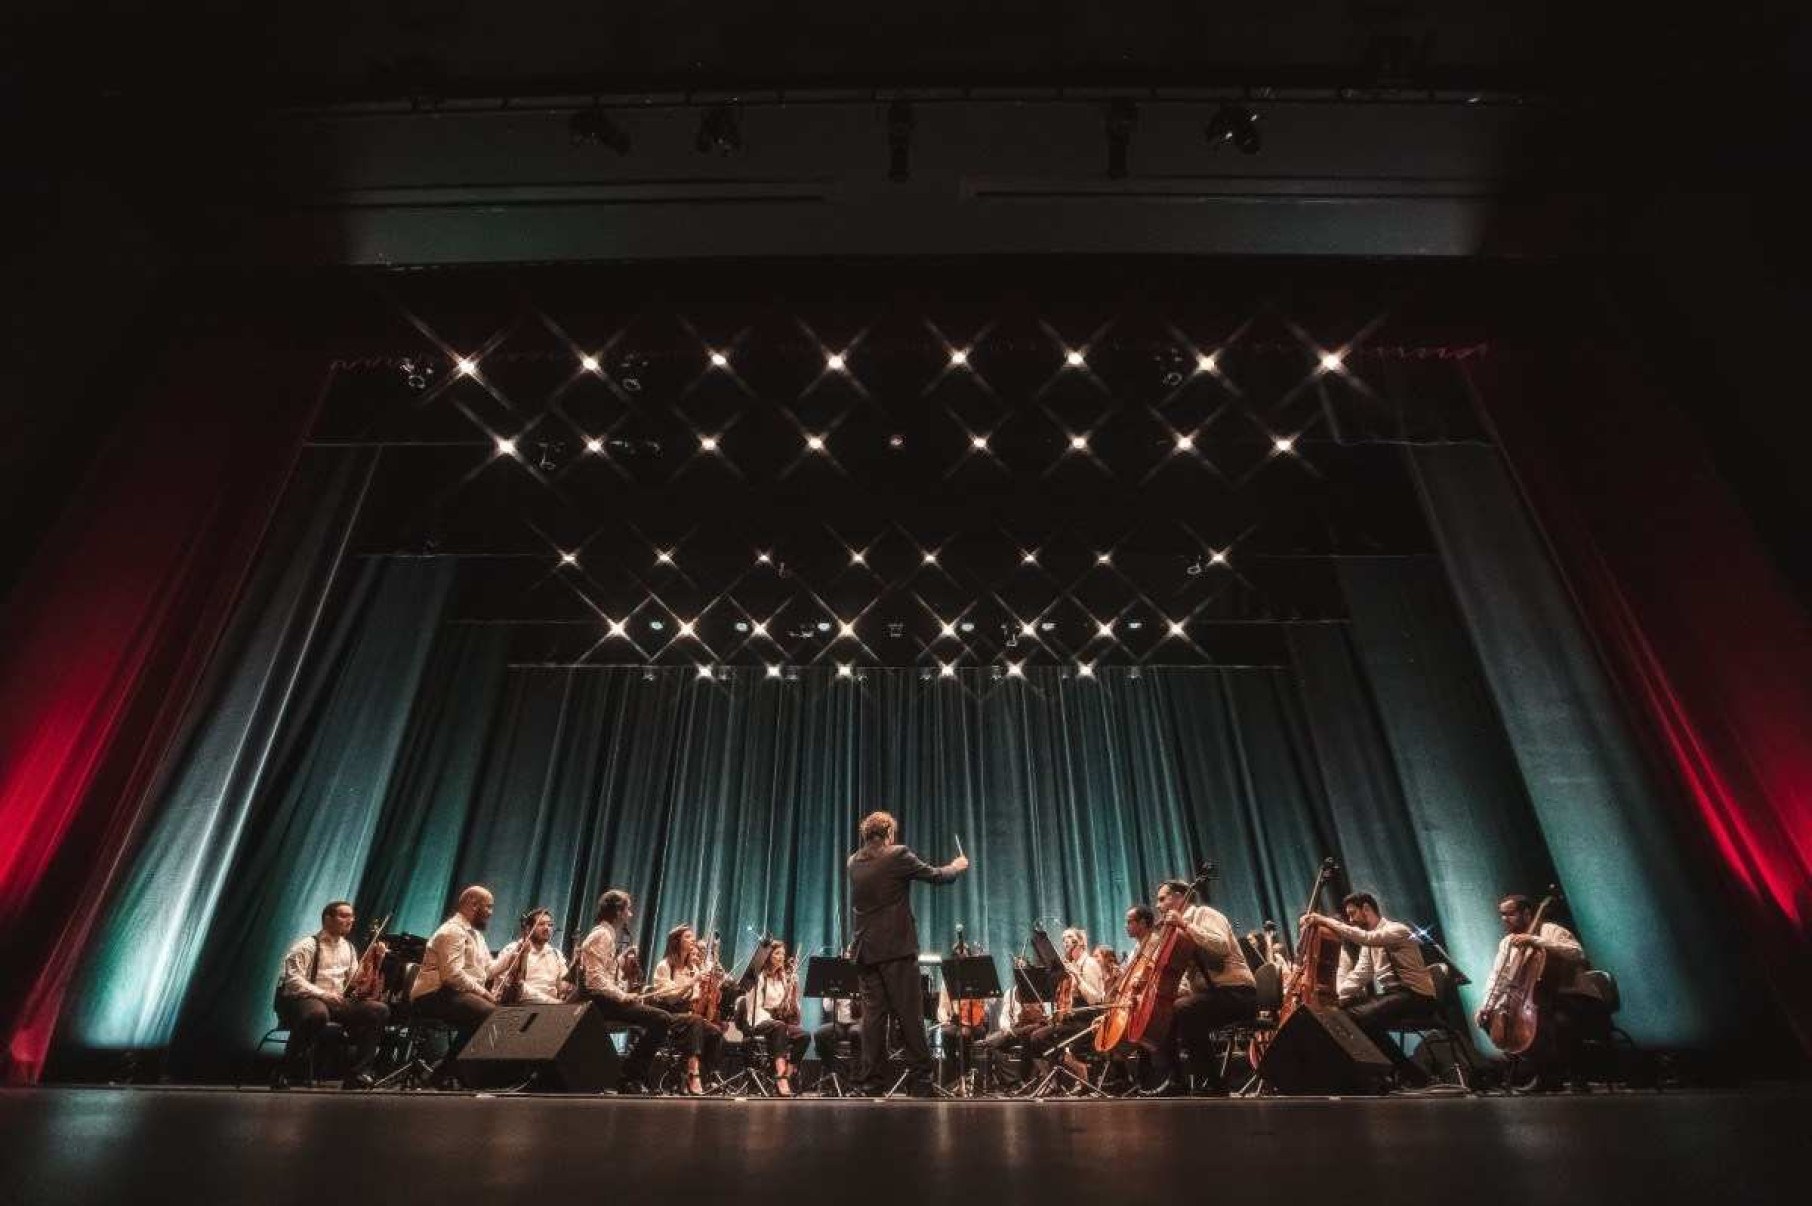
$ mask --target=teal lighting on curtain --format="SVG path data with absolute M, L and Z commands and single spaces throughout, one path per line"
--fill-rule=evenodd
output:
M 92 1047 L 155 1048 L 167 1045 L 259 791 L 266 787 L 265 771 L 341 561 L 347 536 L 368 488 L 377 453 L 310 450 L 298 462 L 221 650 L 220 667 L 205 701 L 177 742 L 174 766 L 151 791 L 162 799 L 153 823 L 137 844 L 134 866 L 97 926 L 86 984 L 73 995 L 63 1023 L 75 1040 Z
M 1412 449 L 1409 456 L 1454 589 L 1462 607 L 1510 744 L 1587 950 L 1618 977 L 1624 1006 L 1620 1024 L 1641 1041 L 1674 1045 L 1703 1043 L 1715 1032 L 1717 1016 L 1732 1012 L 1736 971 L 1722 955 L 1731 945 L 1704 908 L 1682 903 L 1703 899 L 1681 854 L 1682 835 L 1670 824 L 1670 802 L 1660 797 L 1597 658 L 1539 535 L 1523 514 L 1513 483 L 1493 447 L 1451 446 Z M 1531 882 L 1524 890 L 1538 894 L 1544 885 Z

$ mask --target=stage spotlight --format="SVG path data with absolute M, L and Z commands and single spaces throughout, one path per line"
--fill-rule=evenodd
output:
M 561 564 L 575 567 L 578 563 L 578 555 L 574 552 L 561 552 L 560 557 Z
M 1035 638 L 1039 631 L 1037 625 L 1032 622 L 1024 622 L 1021 626 L 1021 634 L 1027 637 Z
M 848 621 L 839 621 L 839 639 L 845 639 L 854 638 L 856 634 L 856 630 L 854 624 Z
M 1039 627 L 1040 630 L 1047 633 L 1055 630 L 1056 626 L 1055 622 L 1049 620 L 1040 622 Z
M 889 435 L 887 442 L 889 448 L 896 451 L 902 449 L 905 444 L 904 436 L 896 432 Z
M 837 676 L 840 678 L 852 678 L 854 671 L 853 664 L 841 663 L 837 667 Z
M 594 454 L 601 454 L 605 448 L 602 440 L 597 438 L 588 438 L 585 443 L 586 452 Z
M 1286 454 L 1293 452 L 1294 446 L 1294 441 L 1292 437 L 1285 436 L 1283 437 L 1277 437 L 1274 442 L 1274 447 L 1276 452 Z
M 782 676 L 782 667 L 779 665 L 771 664 L 766 667 L 766 677 L 773 679 L 780 679 Z
M 709 679 L 713 678 L 713 668 L 708 665 L 700 665 L 697 669 L 697 677 L 701 679 Z
M 1112 638 L 1114 631 L 1113 623 L 1110 621 L 1105 622 L 1098 622 L 1098 636 L 1104 638 Z
M 966 351 L 961 349 L 956 349 L 951 352 L 950 357 L 950 362 L 952 366 L 960 367 L 966 365 L 968 361 L 968 355 Z
M 734 631 L 740 634 L 747 634 L 750 630 L 750 624 L 745 620 L 736 620 L 732 626 Z
M 715 105 L 703 115 L 695 139 L 695 148 L 700 154 L 709 153 L 727 156 L 740 152 L 744 147 L 738 115 L 729 105 Z
M 1026 551 L 1022 553 L 1021 565 L 1037 565 L 1037 555 L 1036 551 Z
M 952 678 L 956 677 L 957 671 L 957 666 L 953 663 L 941 663 L 939 670 L 940 677 L 945 678 Z
M 1138 619 L 1133 619 L 1127 623 L 1128 630 L 1137 631 L 1142 629 L 1143 625 L 1143 621 Z
M 965 620 L 960 623 L 959 627 L 961 631 L 966 634 L 972 634 L 975 630 L 975 626 L 974 622 Z
M 861 551 L 855 551 L 851 553 L 850 560 L 852 565 L 866 565 L 865 553 Z
M 694 622 L 689 620 L 680 622 L 678 629 L 678 635 L 682 637 L 690 637 L 694 636 L 696 627 Z
M 1343 356 L 1338 352 L 1327 352 L 1320 356 L 1319 365 L 1322 372 L 1340 372 L 1343 366 Z
M 1177 451 L 1189 451 L 1195 449 L 1194 441 L 1192 436 L 1188 434 L 1180 434 L 1176 436 L 1175 443 Z
M 821 633 L 829 633 L 833 626 L 827 621 L 818 621 L 815 626 L 817 631 Z
M 807 438 L 806 443 L 809 450 L 815 452 L 822 452 L 825 447 L 825 440 L 820 436 L 816 435 L 812 435 Z
M 955 638 L 957 634 L 957 628 L 956 624 L 949 622 L 940 622 L 940 636 L 947 638 Z
M 844 370 L 845 366 L 845 359 L 842 354 L 832 353 L 827 356 L 826 364 L 829 371 L 836 372 L 840 372 Z
M 1069 367 L 1082 367 L 1085 363 L 1085 357 L 1083 352 L 1079 350 L 1072 350 L 1067 353 L 1066 360 Z
M 728 366 L 728 358 L 721 352 L 713 351 L 710 355 L 710 362 L 713 367 L 718 368 L 723 368 Z
M 702 451 L 709 452 L 713 452 L 717 451 L 719 445 L 716 437 L 712 436 L 702 436 L 700 439 L 700 446 Z
M 596 357 L 588 354 L 581 357 L 581 366 L 584 371 L 592 373 L 597 373 L 600 369 L 600 362 Z
M 1184 623 L 1175 621 L 1169 622 L 1169 635 L 1172 637 L 1181 638 L 1186 636 L 1186 627 Z
M 648 626 L 651 631 L 658 632 L 665 631 L 666 625 L 662 619 L 653 619 L 648 622 Z
M 1006 670 L 1008 677 L 1023 678 L 1023 663 L 1014 662 L 1007 664 Z
M 758 564 L 771 564 L 772 558 L 768 552 L 761 552 L 757 554 L 756 560 Z
M 624 637 L 626 634 L 626 621 L 618 620 L 611 620 L 608 624 L 608 635 L 612 637 Z
M 1210 560 L 1211 564 L 1226 564 L 1228 559 L 1226 551 L 1216 550 L 1211 553 Z
M 1077 673 L 1079 678 L 1090 678 L 1094 677 L 1094 668 L 1092 663 L 1086 662 L 1078 662 L 1077 667 Z
M 1096 555 L 1096 564 L 1100 566 L 1106 566 L 1111 564 L 1111 553 L 1107 552 L 1103 552 Z
M 657 563 L 662 564 L 669 565 L 673 564 L 674 559 L 673 554 L 669 551 L 662 550 L 657 552 Z
M 972 448 L 979 451 L 985 451 L 988 446 L 988 437 L 984 435 L 976 435 L 971 438 Z
M 456 371 L 463 376 L 472 376 L 477 374 L 477 363 L 473 358 L 463 357 L 456 362 Z
M 512 439 L 497 437 L 495 441 L 496 454 L 502 456 L 515 456 L 517 452 L 516 442 Z
M 616 124 L 602 107 L 595 105 L 588 109 L 575 112 L 569 120 L 569 138 L 574 145 L 594 145 L 606 147 L 620 156 L 628 153 L 632 146 L 630 136 Z
M 1090 446 L 1087 435 L 1076 435 L 1071 437 L 1070 443 L 1071 450 L 1084 451 Z
M 751 627 L 751 635 L 755 636 L 764 637 L 767 635 L 767 626 L 765 622 L 756 621 Z
M 1215 354 L 1203 354 L 1198 356 L 1197 363 L 1198 370 L 1204 372 L 1214 372 L 1217 367 L 1217 359 Z
M 1229 142 L 1245 155 L 1256 154 L 1262 147 L 1262 136 L 1258 127 L 1258 113 L 1243 105 L 1224 104 L 1214 113 L 1204 130 L 1205 138 L 1212 148 Z
M 938 560 L 937 553 L 934 551 L 923 553 L 923 563 L 929 565 L 936 564 Z

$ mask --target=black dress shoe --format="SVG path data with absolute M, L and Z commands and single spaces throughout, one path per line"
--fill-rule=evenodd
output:
M 280 1068 L 270 1076 L 269 1087 L 272 1091 L 286 1091 L 292 1086 L 286 1071 Z
M 632 1096 L 652 1095 L 649 1087 L 639 1078 L 625 1077 L 619 1081 L 616 1089 L 617 1095 Z
M 1188 1089 L 1183 1084 L 1167 1079 L 1155 1086 L 1139 1090 L 1137 1096 L 1144 1098 L 1165 1098 L 1184 1097 L 1188 1096 Z
M 347 1090 L 364 1090 L 371 1089 L 375 1083 L 374 1078 L 366 1071 L 347 1076 L 342 1082 L 341 1088 Z

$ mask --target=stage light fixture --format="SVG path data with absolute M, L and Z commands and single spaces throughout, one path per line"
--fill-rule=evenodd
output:
M 588 354 L 581 357 L 581 366 L 584 371 L 592 373 L 597 373 L 600 369 L 600 363 L 596 357 Z
M 732 626 L 734 631 L 740 634 L 747 634 L 750 630 L 750 624 L 745 620 L 736 620 Z
M 854 673 L 854 669 L 853 665 L 846 663 L 840 663 L 837 667 L 837 676 L 840 678 L 852 678 Z
M 865 553 L 861 551 L 855 551 L 851 553 L 850 561 L 852 565 L 866 565 Z
M 665 622 L 660 619 L 653 619 L 648 622 L 648 626 L 651 631 L 658 632 L 664 631 L 666 627 Z
M 1040 630 L 1047 633 L 1056 629 L 1056 622 L 1048 621 L 1042 621 L 1039 625 Z
M 1021 565 L 1037 565 L 1037 555 L 1036 551 L 1027 551 L 1022 552 Z
M 608 635 L 612 637 L 625 637 L 627 628 L 626 621 L 618 620 L 612 620 L 608 622 Z
M 817 631 L 821 633 L 829 633 L 832 628 L 830 622 L 820 620 L 815 626 Z
M 836 372 L 840 372 L 844 370 L 845 366 L 845 359 L 842 354 L 832 353 L 827 356 L 826 364 L 829 371 Z
M 822 452 L 825 447 L 825 442 L 822 436 L 816 435 L 812 435 L 807 437 L 806 443 L 809 450 L 816 452 Z
M 1144 622 L 1138 619 L 1134 619 L 1128 622 L 1127 628 L 1132 631 L 1138 631 L 1142 629 Z
M 771 564 L 772 558 L 768 552 L 761 552 L 757 554 L 756 560 L 758 564 Z
M 1107 552 L 1102 552 L 1097 554 L 1096 559 L 1096 564 L 1100 566 L 1106 566 L 1111 564 L 1111 553 Z
M 950 354 L 950 365 L 960 367 L 968 364 L 968 353 L 962 349 L 954 349 Z
M 1186 636 L 1186 627 L 1184 623 L 1172 620 L 1169 624 L 1169 636 L 1179 638 Z
M 1028 621 L 1021 624 L 1021 632 L 1023 636 L 1034 638 L 1037 636 L 1039 630 L 1036 624 Z
M 1214 372 L 1217 367 L 1217 358 L 1215 354 L 1203 354 L 1198 356 L 1197 361 L 1198 370 L 1204 372 Z
M 902 449 L 905 444 L 904 436 L 896 432 L 889 435 L 887 442 L 889 448 L 896 451 Z
M 1077 673 L 1079 678 L 1094 678 L 1094 668 L 1092 663 L 1086 662 L 1078 662 L 1077 667 Z
M 1085 435 L 1076 435 L 1071 437 L 1070 442 L 1070 446 L 1072 450 L 1083 451 L 1087 449 L 1089 445 L 1088 437 Z
M 1211 147 L 1232 143 L 1242 154 L 1255 154 L 1262 148 L 1262 135 L 1258 127 L 1259 115 L 1253 110 L 1243 105 L 1225 104 L 1217 109 L 1204 129 L 1204 136 Z
M 463 376 L 472 376 L 477 374 L 477 364 L 474 359 L 467 357 L 460 357 L 456 364 L 456 371 Z
M 782 676 L 782 666 L 774 664 L 769 664 L 766 668 L 766 677 L 772 679 L 780 679 Z
M 1325 352 L 1320 356 L 1319 367 L 1324 372 L 1340 372 L 1343 367 L 1343 355 L 1338 352 Z
M 1275 452 L 1286 454 L 1293 452 L 1294 448 L 1294 441 L 1292 437 L 1285 436 L 1283 437 L 1277 437 L 1274 442 Z
M 1193 450 L 1195 446 L 1194 441 L 1192 436 L 1188 434 L 1180 434 L 1176 436 L 1175 444 L 1178 451 L 1189 451 Z
M 940 636 L 947 638 L 955 638 L 957 634 L 957 627 L 954 623 L 948 622 L 940 622 Z
M 854 638 L 856 634 L 856 630 L 854 624 L 848 621 L 839 621 L 839 639 L 845 639 Z
M 751 635 L 755 636 L 764 637 L 767 635 L 767 626 L 765 622 L 757 621 L 751 627 Z
M 718 450 L 719 444 L 718 439 L 714 436 L 700 436 L 700 445 L 701 451 L 708 452 L 714 452 Z
M 703 115 L 695 139 L 695 150 L 702 154 L 711 152 L 725 157 L 741 151 L 744 145 L 738 115 L 730 106 L 721 104 L 712 107 Z
M 565 551 L 560 554 L 560 560 L 562 565 L 575 566 L 578 564 L 578 555 L 574 552 Z
M 1098 622 L 1098 636 L 1104 638 L 1112 638 L 1114 631 L 1114 627 L 1111 621 Z
M 923 554 L 923 563 L 929 565 L 936 564 L 938 560 L 936 551 L 930 551 Z
M 585 447 L 587 452 L 593 454 L 601 454 L 605 448 L 602 440 L 597 438 L 588 438 L 585 442 Z
M 952 678 L 956 677 L 957 671 L 957 666 L 953 663 L 941 663 L 939 670 L 940 677 L 945 678 Z
M 512 439 L 497 437 L 495 443 L 497 456 L 515 456 L 517 452 L 517 443 Z
M 701 679 L 709 679 L 713 678 L 713 668 L 708 665 L 699 665 L 697 669 L 697 677 Z
M 1009 677 L 1023 678 L 1023 663 L 1014 662 L 1006 664 L 1006 672 Z
M 1211 552 L 1210 561 L 1213 564 L 1226 564 L 1228 559 L 1227 551 L 1216 550 Z
M 1085 362 L 1085 357 L 1083 352 L 1079 350 L 1072 350 L 1067 353 L 1066 360 L 1069 367 L 1075 368 L 1084 366 Z
M 960 630 L 965 634 L 972 634 L 975 630 L 975 625 L 973 621 L 964 620 L 959 625 Z
M 988 446 L 988 437 L 984 435 L 976 435 L 971 438 L 972 448 L 979 451 L 985 451 Z
M 663 550 L 657 552 L 656 563 L 667 565 L 672 565 L 674 560 L 673 555 L 670 551 Z
M 569 120 L 569 138 L 574 145 L 594 145 L 608 148 L 620 156 L 625 155 L 630 151 L 632 143 L 629 134 L 615 123 L 602 106 L 594 105 L 590 108 L 576 111 Z
M 678 627 L 678 635 L 682 637 L 691 637 L 695 635 L 696 627 L 694 621 L 682 621 Z
M 714 351 L 710 355 L 710 362 L 713 367 L 718 368 L 723 368 L 728 366 L 728 358 L 722 352 Z

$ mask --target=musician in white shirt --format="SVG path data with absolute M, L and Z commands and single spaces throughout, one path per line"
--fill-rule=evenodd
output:
M 1190 884 L 1173 879 L 1159 886 L 1155 901 L 1161 925 L 1179 926 L 1195 946 L 1194 956 L 1179 986 L 1170 1036 L 1153 1050 L 1155 1068 L 1172 1081 L 1167 1090 L 1162 1084 L 1156 1092 L 1175 1092 L 1185 1087 L 1174 1079 L 1179 1046 L 1187 1049 L 1190 1062 L 1186 1070 L 1198 1091 L 1221 1094 L 1226 1088 L 1219 1083 L 1219 1064 L 1211 1037 L 1221 1027 L 1253 1020 L 1258 1013 L 1255 980 L 1231 923 L 1222 913 L 1205 904 L 1188 904 Z
M 1400 1084 L 1415 1086 L 1428 1084 L 1428 1073 L 1407 1058 L 1390 1033 L 1403 1025 L 1432 1022 L 1438 1009 L 1433 982 L 1422 955 L 1420 937 L 1409 926 L 1382 916 L 1376 898 L 1368 892 L 1355 892 L 1342 901 L 1345 923 L 1325 914 L 1311 913 L 1301 918 L 1301 926 L 1317 925 L 1360 949 L 1352 971 L 1343 980 L 1342 989 L 1362 993 L 1369 986 L 1372 993 L 1341 1001 L 1341 1007 L 1382 1052 L 1392 1059 Z
M 1069 1012 L 1033 1032 L 1029 1039 L 1029 1048 L 1034 1054 L 1038 1076 L 1048 1072 L 1051 1058 L 1059 1058 L 1072 1074 L 1086 1078 L 1089 1070 L 1064 1043 L 1091 1027 L 1098 1013 L 1089 1007 L 1100 1005 L 1106 999 L 1107 989 L 1104 967 L 1090 951 L 1087 932 L 1079 927 L 1068 927 L 1062 933 L 1060 958 L 1070 986 L 1059 990 L 1060 998 L 1067 996 Z
M 500 996 L 518 977 L 518 962 L 522 963 L 519 1002 L 526 1004 L 553 1004 L 567 1000 L 573 994 L 573 986 L 567 982 L 568 965 L 564 957 L 551 941 L 554 918 L 547 908 L 536 908 L 523 916 L 519 924 L 524 936 L 505 946 L 492 962 L 489 983 L 493 996 Z
M 774 1075 L 780 1096 L 793 1096 L 792 1070 L 803 1057 L 810 1036 L 799 1024 L 797 982 L 793 967 L 788 966 L 786 947 L 781 942 L 773 942 L 755 984 L 746 995 L 744 1005 L 750 1033 L 765 1038 L 773 1061 Z
M 654 1059 L 672 1024 L 672 1015 L 631 992 L 624 985 L 617 939 L 618 930 L 633 918 L 633 901 L 628 891 L 612 887 L 599 898 L 596 923 L 580 945 L 576 958 L 581 995 L 592 1002 L 596 1013 L 608 1021 L 625 1025 L 638 1033 L 625 1060 L 619 1093 L 647 1092 L 647 1081 Z
M 432 934 L 411 991 L 411 1007 L 415 1014 L 443 1019 L 469 1035 L 495 1010 L 495 1000 L 485 985 L 490 973 L 491 955 L 483 935 L 494 910 L 494 898 L 489 890 L 476 884 L 461 891 L 454 914 Z
M 1487 985 L 1494 985 L 1513 949 L 1537 949 L 1545 954 L 1543 969 L 1534 993 L 1537 1021 L 1535 1045 L 1521 1055 L 1536 1069 L 1535 1087 L 1545 1090 L 1559 1088 L 1566 1074 L 1580 1075 L 1582 1039 L 1607 1034 L 1610 1014 L 1592 982 L 1581 977 L 1591 966 L 1578 939 L 1566 928 L 1545 919 L 1537 931 L 1532 931 L 1536 907 L 1527 895 L 1511 895 L 1498 902 L 1498 914 L 1505 933 L 1498 947 Z M 1476 1019 L 1482 1029 L 1488 1024 L 1483 1009 Z
M 707 974 L 702 949 L 690 925 L 678 925 L 669 932 L 663 957 L 652 972 L 653 987 L 648 1003 L 671 1014 L 667 1035 L 677 1050 L 686 1057 L 687 1096 L 704 1094 L 704 1077 L 716 1071 L 726 1031 L 715 1019 L 704 1018 L 694 1010 Z
M 291 945 L 282 962 L 275 1004 L 279 1020 L 289 1031 L 284 1056 L 270 1083 L 273 1089 L 287 1088 L 291 1080 L 307 1077 L 314 1047 L 328 1022 L 338 1022 L 354 1046 L 352 1059 L 345 1071 L 343 1087 L 358 1088 L 371 1085 L 369 1070 L 390 1011 L 381 1000 L 350 1000 L 346 995 L 359 964 L 359 953 L 348 938 L 357 918 L 352 903 L 336 900 L 323 907 L 320 931 Z

